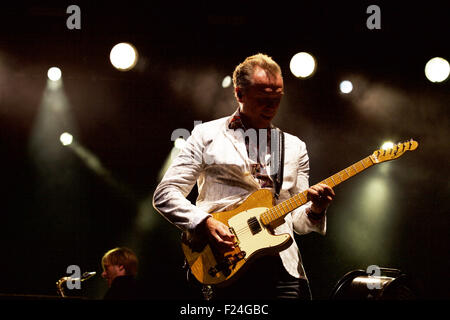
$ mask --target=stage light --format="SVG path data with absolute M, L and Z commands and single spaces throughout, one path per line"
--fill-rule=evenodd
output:
M 183 138 L 177 138 L 174 142 L 175 149 L 176 148 L 180 150 L 183 148 L 186 142 Z
M 230 76 L 226 76 L 223 80 L 222 83 L 222 87 L 225 88 L 229 87 L 231 85 L 232 81 L 231 77 Z
M 450 73 L 450 66 L 448 62 L 444 59 L 439 57 L 435 57 L 435 58 L 430 59 L 427 63 L 425 67 L 425 74 L 428 80 L 432 82 L 441 82 L 445 81 L 448 77 Z
M 61 79 L 62 74 L 61 70 L 57 67 L 52 67 L 48 70 L 47 74 L 48 78 L 52 81 L 57 81 Z
M 334 288 L 331 297 L 332 300 L 347 300 L 358 301 L 367 300 L 371 301 L 378 300 L 410 300 L 418 298 L 414 288 L 413 282 L 410 277 L 398 269 L 380 267 L 376 266 L 378 271 L 379 275 L 371 275 L 363 270 L 354 270 L 344 275 L 338 282 Z
M 73 141 L 73 136 L 70 134 L 66 132 L 64 132 L 64 133 L 60 135 L 60 141 L 62 144 L 62 145 L 66 146 L 70 145 Z
M 117 69 L 121 71 L 127 71 L 132 69 L 136 64 L 138 59 L 138 55 L 137 51 L 134 46 L 128 43 L 119 43 L 113 47 L 110 53 L 110 60 L 113 66 Z
M 342 93 L 346 94 L 350 93 L 353 89 L 353 85 L 352 82 L 348 81 L 349 80 L 345 80 L 341 82 L 339 86 Z
M 290 69 L 293 75 L 299 78 L 305 78 L 309 77 L 315 72 L 316 66 L 316 62 L 314 58 L 311 54 L 305 52 L 301 52 L 296 54 L 295 54 L 292 58 L 290 62 Z
M 386 141 L 388 142 L 384 142 L 381 147 L 381 149 L 386 150 L 390 149 L 394 147 L 394 143 L 390 141 Z

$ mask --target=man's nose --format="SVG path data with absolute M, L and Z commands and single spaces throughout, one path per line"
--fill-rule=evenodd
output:
M 275 107 L 280 103 L 281 99 L 277 97 L 273 97 L 275 98 L 271 98 L 266 100 L 266 104 L 267 106 L 272 108 Z

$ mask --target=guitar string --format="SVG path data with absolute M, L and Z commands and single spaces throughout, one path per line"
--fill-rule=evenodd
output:
M 325 181 L 331 179 L 330 183 L 327 184 L 335 186 L 362 171 L 367 169 L 363 161 L 368 159 L 362 159 L 351 166 L 342 170 L 334 175 L 324 180 Z M 302 205 L 306 203 L 307 197 L 302 193 L 295 195 L 299 198 L 294 200 L 288 199 L 280 203 L 271 209 L 278 207 L 278 209 L 282 215 L 286 212 L 285 207 L 290 211 L 294 210 Z M 251 228 L 250 225 L 244 225 L 238 229 L 234 230 L 237 235 L 242 235 L 251 232 Z M 275 210 L 268 210 L 263 213 L 269 216 L 269 219 L 274 217 L 272 215 L 278 216 L 280 214 Z M 361 170 L 355 167 L 357 164 L 361 163 L 363 168 Z M 349 168 L 354 170 L 356 173 L 348 172 L 347 171 Z M 339 178 L 340 181 L 336 183 L 333 178 Z M 302 195 L 306 199 L 305 202 L 302 198 Z M 264 225 L 260 220 L 257 221 L 261 224 Z M 367 163 L 368 167 L 369 167 L 371 163 Z M 343 180 L 340 175 L 341 175 L 345 178 Z M 300 204 L 299 206 L 297 202 L 299 200 Z M 348 175 L 346 178 L 344 174 Z M 292 209 L 289 207 L 291 205 Z

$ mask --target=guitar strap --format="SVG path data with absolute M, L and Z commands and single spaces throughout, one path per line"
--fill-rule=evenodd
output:
M 284 168 L 284 156 L 285 150 L 284 135 L 283 131 L 276 127 L 276 135 L 278 139 L 277 144 L 274 149 L 272 143 L 271 150 L 271 173 L 274 172 L 271 176 L 274 183 L 275 194 L 275 198 L 278 199 L 281 191 L 281 187 L 283 182 Z

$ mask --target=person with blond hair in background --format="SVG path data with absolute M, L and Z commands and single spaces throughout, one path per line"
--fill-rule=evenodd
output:
M 135 253 L 131 249 L 124 247 L 117 247 L 106 252 L 101 260 L 102 268 L 103 268 L 102 277 L 107 280 L 108 290 L 103 298 L 106 300 L 133 300 L 142 298 L 142 292 L 136 278 L 138 267 L 138 259 Z

